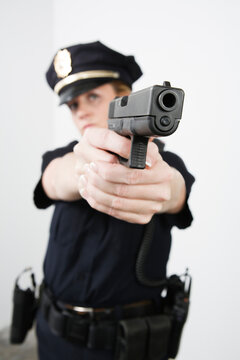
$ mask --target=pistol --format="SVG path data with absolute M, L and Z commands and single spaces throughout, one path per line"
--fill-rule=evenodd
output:
M 129 160 L 119 157 L 120 163 L 131 168 L 144 169 L 146 161 L 147 146 L 150 137 L 168 136 L 175 132 L 179 124 L 181 118 L 184 98 L 184 91 L 179 88 L 172 88 L 169 81 L 164 81 L 162 85 L 155 85 L 145 89 L 132 93 L 128 96 L 118 97 L 113 100 L 109 106 L 109 111 L 108 128 L 121 135 L 131 138 L 131 151 Z

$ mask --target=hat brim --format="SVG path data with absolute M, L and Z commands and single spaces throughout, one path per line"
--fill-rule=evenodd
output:
M 59 96 L 60 100 L 59 105 L 65 104 L 67 103 L 79 95 L 80 95 L 91 90 L 104 84 L 110 82 L 114 81 L 113 80 L 112 78 L 102 78 L 100 79 L 87 79 L 78 81 L 71 84 L 65 87 L 60 91 Z

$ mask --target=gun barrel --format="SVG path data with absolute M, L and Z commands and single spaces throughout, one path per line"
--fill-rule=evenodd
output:
M 172 88 L 169 82 L 164 82 L 163 86 L 157 85 L 135 92 L 127 96 L 115 98 L 110 104 L 109 111 L 108 128 L 116 132 L 121 135 L 131 137 L 131 151 L 129 160 L 121 160 L 119 161 L 129 167 L 143 169 L 145 166 L 145 160 L 146 156 L 148 139 L 149 137 L 168 136 L 175 132 L 179 124 L 182 114 L 184 95 L 183 89 Z
M 108 119 L 109 128 L 123 135 L 158 136 L 167 136 L 173 133 L 177 128 L 182 115 L 184 93 L 182 89 L 174 88 L 170 86 L 164 86 L 157 85 L 144 89 L 123 97 L 117 98 L 110 103 L 109 112 L 109 121 Z
M 166 90 L 161 93 L 160 94 L 158 98 L 158 102 L 161 108 L 166 111 L 170 111 L 174 110 L 178 102 L 178 97 L 177 93 L 171 90 Z

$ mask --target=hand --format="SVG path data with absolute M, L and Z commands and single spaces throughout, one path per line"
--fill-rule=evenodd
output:
M 94 161 L 101 161 L 109 163 L 109 164 L 118 163 L 118 159 L 116 155 L 109 153 L 109 151 L 120 155 L 124 157 L 128 157 L 130 150 L 131 145 L 130 140 L 126 138 L 121 136 L 110 130 L 103 128 L 93 127 L 89 127 L 84 133 L 78 144 L 74 148 L 74 152 L 76 159 L 76 175 L 78 176 L 84 173 L 84 166 Z
M 126 167 L 116 162 L 97 160 L 89 164 L 85 163 L 83 170 L 84 174 L 81 175 L 79 181 L 79 190 L 82 197 L 95 209 L 122 220 L 134 223 L 145 224 L 149 222 L 154 214 L 168 211 L 173 212 L 180 210 L 185 200 L 185 183 L 180 173 L 164 162 L 158 151 L 157 146 L 153 143 L 149 143 L 147 155 L 147 162 L 152 164 L 143 170 L 131 169 Z M 130 140 L 124 138 L 120 136 L 120 139 L 113 138 L 119 143 L 112 142 L 113 147 L 107 149 L 119 153 L 124 157 L 128 159 L 130 152 Z M 111 138 L 113 134 L 119 136 L 111 132 L 108 136 Z M 126 146 L 124 147 L 122 142 L 123 140 Z M 120 149 L 116 148 L 120 145 Z

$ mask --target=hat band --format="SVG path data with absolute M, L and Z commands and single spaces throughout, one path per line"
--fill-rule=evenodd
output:
M 89 79 L 94 78 L 112 78 L 117 79 L 121 75 L 117 72 L 105 70 L 91 70 L 89 71 L 85 71 L 73 74 L 68 76 L 57 83 L 54 88 L 54 91 L 58 94 L 62 88 L 79 80 Z

